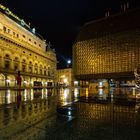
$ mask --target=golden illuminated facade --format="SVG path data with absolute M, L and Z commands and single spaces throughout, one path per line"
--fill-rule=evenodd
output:
M 132 10 L 112 16 L 108 17 L 85 24 L 79 33 L 76 42 L 73 47 L 73 66 L 74 74 L 76 78 L 82 80 L 101 79 L 120 78 L 125 79 L 129 78 L 131 79 L 135 78 L 133 73 L 135 68 L 139 67 L 140 63 L 140 19 L 139 21 L 140 15 L 140 9 L 134 9 L 136 10 Z
M 18 71 L 20 71 L 20 74 L 22 79 L 21 86 L 24 87 L 33 87 L 35 83 L 35 82 L 39 82 L 43 87 L 46 87 L 48 82 L 55 83 L 56 65 L 57 61 L 56 60 L 56 56 L 55 51 L 46 46 L 48 45 L 44 39 L 39 35 L 36 33 L 35 28 L 31 29 L 29 25 L 24 22 L 25 21 L 19 18 L 15 15 L 7 8 L 1 5 L 0 6 L 0 87 L 16 87 L 17 83 L 16 79 Z

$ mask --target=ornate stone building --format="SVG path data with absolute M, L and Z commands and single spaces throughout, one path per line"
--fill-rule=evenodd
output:
M 80 31 L 76 41 L 73 47 L 73 67 L 75 78 L 81 80 L 105 79 L 122 79 L 126 82 L 125 80 L 129 79 L 133 80 L 134 78 L 134 69 L 140 66 L 140 9 L 132 9 L 134 10 L 129 10 L 118 14 L 106 17 L 102 19 L 96 20 L 88 23 L 84 25 Z
M 64 69 L 58 69 L 57 71 L 57 75 L 56 73 L 57 77 L 57 80 L 58 86 L 66 87 L 69 86 L 73 86 L 74 83 L 73 78 L 73 73 L 72 68 L 66 68 Z
M 21 86 L 24 87 L 32 87 L 37 83 L 38 83 L 43 86 L 46 87 L 48 82 L 53 84 L 55 81 L 56 67 L 56 63 L 57 63 L 55 51 L 46 46 L 48 45 L 46 42 L 40 35 L 36 33 L 35 28 L 31 29 L 29 25 L 24 22 L 25 21 L 21 19 L 14 14 L 7 8 L 2 5 L 0 5 L 0 87 L 14 87 L 18 84 L 16 79 L 18 71 L 20 71 L 20 73 L 22 80 Z

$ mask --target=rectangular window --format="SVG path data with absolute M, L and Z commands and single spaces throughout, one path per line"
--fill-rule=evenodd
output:
M 15 64 L 14 69 L 16 72 L 18 69 L 18 64 Z
M 10 61 L 7 61 L 6 59 L 5 64 L 5 68 L 8 69 L 10 68 Z
M 42 69 L 40 69 L 40 74 L 42 74 Z
M 44 70 L 44 75 L 46 75 L 46 70 Z
M 26 68 L 26 66 L 24 65 L 22 65 L 22 71 L 25 72 Z
M 49 70 L 48 72 L 48 76 L 51 76 L 51 74 Z
M 38 71 L 37 68 L 35 68 L 35 72 L 37 75 Z
M 4 33 L 5 31 L 6 33 L 6 29 L 7 30 L 5 26 L 3 28 Z
M 10 33 L 10 29 L 8 29 L 8 33 Z
M 29 72 L 32 72 L 32 67 L 30 65 L 29 70 Z

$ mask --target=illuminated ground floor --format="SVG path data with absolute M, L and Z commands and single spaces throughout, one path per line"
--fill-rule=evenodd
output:
M 121 80 L 123 79 L 93 79 L 91 80 L 87 80 L 89 81 L 83 80 L 78 80 L 74 82 L 75 87 L 76 86 L 85 87 L 89 87 L 90 89 L 101 88 L 117 87 L 134 87 L 135 85 L 135 79 L 129 79 L 123 80 L 125 79 Z
M 54 79 L 49 77 L 30 74 L 27 75 L 23 74 L 22 74 L 20 75 L 21 79 L 21 88 L 31 88 L 35 87 L 33 88 L 42 87 L 51 87 L 49 86 L 53 87 L 55 82 L 55 80 Z M 8 88 L 6 87 L 12 88 L 16 88 L 18 87 L 17 82 L 17 74 L 4 73 L 0 73 L 0 88 Z

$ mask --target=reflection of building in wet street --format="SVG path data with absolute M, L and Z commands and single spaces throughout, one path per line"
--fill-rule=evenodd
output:
M 19 70 L 22 80 L 21 86 L 27 87 L 36 85 L 37 86 L 47 86 L 47 83 L 50 82 L 54 83 L 56 71 L 56 56 L 54 50 L 52 50 L 43 38 L 36 32 L 35 28 L 32 29 L 29 25 L 25 23 L 23 19 L 21 19 L 14 14 L 7 8 L 1 5 L 0 6 L 0 58 L 0 86 L 5 87 L 5 86 L 9 87 L 13 87 L 17 85 L 16 77 Z
M 114 84 L 119 85 L 119 82 L 121 81 L 121 86 L 128 86 L 134 84 L 134 69 L 138 67 L 140 63 L 140 41 L 139 43 L 140 37 L 139 38 L 140 30 L 140 20 L 138 20 L 140 16 L 140 9 L 127 10 L 118 14 L 114 15 L 90 22 L 84 25 L 81 30 L 73 47 L 73 68 L 75 77 L 79 80 L 89 80 L 93 82 L 93 79 L 110 79 L 109 81 L 113 87 L 114 82 L 117 82 Z
M 55 90 L 53 89 L 33 89 L 17 90 L 12 90 L 9 89 L 5 90 L 0 90 L 0 105 L 9 104 L 13 104 L 18 103 L 22 101 L 22 102 L 26 102 L 31 101 L 38 98 L 39 99 L 47 99 L 49 95 L 50 96 L 53 96 L 55 94 Z
M 139 134 L 140 127 L 139 125 L 140 121 L 139 120 L 140 116 L 139 113 L 134 112 L 136 111 L 135 106 L 131 106 L 110 104 L 106 104 L 100 103 L 102 104 L 94 103 L 78 103 L 77 105 L 77 109 L 79 113 L 77 113 L 78 115 L 78 120 L 76 124 L 72 126 L 75 128 L 75 134 L 77 131 L 77 137 L 81 137 L 86 139 L 86 135 L 87 137 L 90 132 L 90 137 L 93 137 L 100 140 L 101 139 L 107 140 L 108 139 L 124 140 L 124 139 L 128 140 L 132 140 L 133 139 L 138 140 L 140 135 Z M 80 126 L 79 128 L 76 126 Z
M 135 89 L 129 88 L 111 88 L 110 91 L 101 88 L 91 93 L 89 92 L 89 88 L 76 88 L 72 91 L 68 88 L 57 89 L 57 91 L 55 94 L 55 90 L 45 89 L 37 90 L 39 89 L 31 89 L 18 91 L 14 90 L 1 90 L 0 93 L 0 140 L 8 139 L 13 140 L 28 140 L 26 139 L 35 140 L 42 140 L 48 139 L 53 140 L 57 139 L 78 140 L 82 140 L 94 138 L 98 140 L 139 140 L 140 134 L 140 102 L 134 102 L 133 98 L 140 92 Z M 84 98 L 81 97 L 84 96 Z
M 129 104 L 134 104 L 140 101 L 140 91 L 135 88 L 117 88 L 111 87 L 113 88 L 96 88 L 92 89 L 86 88 L 80 88 L 79 91 L 79 97 L 82 99 L 86 99 L 87 101 L 91 100 L 89 101 L 100 101 L 111 102 L 118 103 L 123 101 L 124 103 L 128 102 L 128 104 L 131 103 Z
M 54 96 L 48 96 L 46 91 L 43 91 L 43 94 L 42 90 L 38 91 L 34 90 L 33 96 L 30 91 L 25 91 L 20 93 L 15 91 L 12 91 L 8 90 L 7 92 L 1 91 L 0 93 L 0 97 L 3 101 L 0 100 L 0 140 L 11 139 L 9 140 L 28 139 L 34 139 L 34 137 L 37 137 L 38 139 L 42 136 L 46 137 L 45 128 L 49 126 L 50 126 L 51 122 L 55 119 L 56 107 L 56 97 Z M 36 97 L 35 94 L 40 94 L 40 96 Z M 12 92 L 12 94 L 9 93 Z M 12 96 L 14 97 L 9 97 Z

